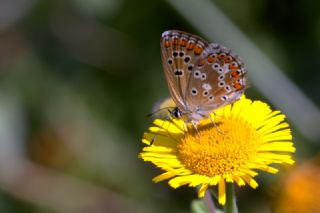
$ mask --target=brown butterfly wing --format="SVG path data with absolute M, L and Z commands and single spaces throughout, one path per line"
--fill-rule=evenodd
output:
M 162 58 L 162 62 L 169 90 L 174 101 L 181 111 L 189 111 L 188 106 L 186 103 L 187 89 L 192 72 L 194 68 L 195 64 L 197 64 L 200 58 L 204 57 L 208 54 L 203 50 L 206 50 L 209 44 L 201 38 L 187 33 L 175 30 L 171 30 L 163 33 L 160 42 Z
M 247 85 L 246 72 L 242 61 L 228 49 L 220 45 L 214 43 L 209 45 L 207 52 L 207 55 L 199 60 L 191 74 L 189 83 L 186 90 L 185 103 L 192 111 L 198 111 L 206 116 L 213 110 L 238 100 L 243 93 Z

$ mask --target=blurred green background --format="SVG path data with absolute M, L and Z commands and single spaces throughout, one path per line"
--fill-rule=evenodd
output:
M 190 200 L 196 198 L 196 192 L 191 188 L 183 187 L 177 190 L 170 189 L 166 182 L 155 184 L 150 180 L 161 172 L 151 165 L 143 162 L 137 156 L 142 147 L 141 137 L 152 121 L 146 117 L 155 102 L 169 95 L 162 69 L 159 45 L 160 34 L 165 30 L 177 29 L 200 35 L 212 42 L 217 41 L 237 51 L 244 60 L 253 61 L 246 49 L 241 49 L 242 41 L 236 32 L 227 31 L 228 25 L 222 21 L 220 25 L 201 22 L 201 13 L 192 9 L 198 5 L 208 4 L 222 11 L 225 19 L 229 20 L 245 34 L 249 43 L 254 45 L 288 78 L 275 85 L 277 75 L 269 75 L 259 58 L 255 59 L 256 64 L 248 65 L 248 74 L 252 86 L 246 93 L 248 97 L 267 101 L 286 113 L 293 129 L 294 142 L 297 149 L 295 156 L 298 162 L 313 158 L 319 153 L 319 111 L 320 95 L 319 91 L 320 73 L 320 23 L 319 2 L 302 0 L 288 1 L 264 0 L 260 1 L 248 0 L 233 1 L 229 0 L 199 1 L 100 0 L 42 1 L 38 0 L 0 0 L 0 202 L 0 212 L 165 212 L 190 212 Z M 273 187 L 282 175 L 278 175 L 261 175 L 258 179 L 260 186 L 256 191 L 245 187 L 237 192 L 240 212 L 272 212 L 278 188 Z M 233 35 L 232 41 L 206 34 L 207 31 Z M 219 20 L 219 14 L 209 11 L 204 14 Z M 278 93 L 263 93 L 269 89 L 280 88 Z M 180 6 L 190 9 L 181 13 Z

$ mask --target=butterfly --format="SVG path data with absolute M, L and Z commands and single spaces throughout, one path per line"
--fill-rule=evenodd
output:
M 229 49 L 217 43 L 209 43 L 200 37 L 192 34 L 176 30 L 169 30 L 162 34 L 160 42 L 163 68 L 170 93 L 173 100 L 176 106 L 170 113 L 173 117 L 182 119 L 187 123 L 194 122 L 196 123 L 205 118 L 209 117 L 212 111 L 228 104 L 231 104 L 239 99 L 247 87 L 246 70 L 243 63 L 240 58 Z

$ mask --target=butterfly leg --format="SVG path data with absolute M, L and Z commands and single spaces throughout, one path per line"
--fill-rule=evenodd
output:
M 184 121 L 183 125 L 183 129 L 185 134 L 188 132 L 188 128 L 186 123 Z
M 199 137 L 200 139 L 200 134 L 197 127 L 195 122 L 192 120 L 191 123 L 194 129 L 196 130 L 197 134 Z
M 188 131 L 188 129 L 187 124 L 184 122 L 183 125 L 184 137 L 185 139 Z
M 216 123 L 212 118 L 210 115 L 209 118 L 214 127 L 215 127 L 220 134 L 224 134 L 223 133 L 219 127 L 218 127 Z M 213 112 L 213 113 L 215 116 L 217 115 Z
M 219 117 L 221 118 L 222 116 L 215 113 L 216 112 L 211 112 L 214 116 Z M 211 117 L 211 116 L 210 115 L 210 117 Z

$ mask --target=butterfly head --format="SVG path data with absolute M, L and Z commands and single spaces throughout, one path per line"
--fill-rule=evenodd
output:
M 182 117 L 182 113 L 180 109 L 177 107 L 175 108 L 171 111 L 170 112 L 171 115 L 175 118 L 180 119 Z
M 203 111 L 198 109 L 194 111 L 182 111 L 177 107 L 170 111 L 171 116 L 177 119 L 181 119 L 188 123 L 192 121 L 198 122 L 199 121 L 209 116 L 210 112 Z

